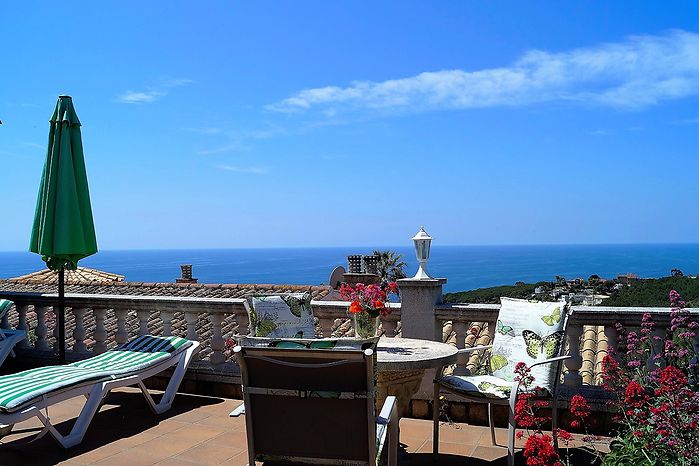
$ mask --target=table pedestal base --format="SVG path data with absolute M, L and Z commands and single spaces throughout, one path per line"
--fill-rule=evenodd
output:
M 410 401 L 419 388 L 421 384 L 425 371 L 423 368 L 416 370 L 388 371 L 380 371 L 377 376 L 376 397 L 377 409 L 380 410 L 387 396 L 391 395 L 397 398 L 398 413 L 400 417 L 407 416 L 410 412 Z

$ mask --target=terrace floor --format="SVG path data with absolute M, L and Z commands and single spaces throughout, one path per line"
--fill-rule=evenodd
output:
M 16 425 L 12 434 L 0 440 L 0 465 L 109 465 L 126 466 L 155 465 L 218 465 L 243 466 L 247 464 L 246 441 L 244 418 L 229 418 L 228 413 L 240 404 L 239 400 L 179 394 L 171 410 L 163 415 L 153 415 L 138 389 L 125 388 L 115 391 L 108 397 L 100 412 L 95 416 L 82 444 L 69 450 L 62 449 L 50 435 L 31 442 L 41 426 L 37 418 Z M 401 445 L 399 465 L 453 465 L 488 466 L 505 465 L 506 447 L 492 447 L 487 428 L 461 424 L 443 425 L 441 429 L 440 450 L 441 454 L 438 463 L 432 459 L 431 421 L 404 418 L 401 422 Z M 52 421 L 64 434 L 69 430 L 85 399 L 80 397 L 56 405 L 48 410 Z M 497 429 L 497 442 L 503 446 L 506 441 L 506 429 Z

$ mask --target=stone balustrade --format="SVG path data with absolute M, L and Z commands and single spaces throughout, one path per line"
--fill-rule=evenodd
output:
M 201 360 L 192 366 L 195 372 L 205 369 L 229 374 L 227 381 L 236 381 L 237 369 L 231 361 L 227 349 L 227 339 L 248 333 L 248 303 L 245 299 L 73 294 L 68 294 L 65 301 L 68 358 L 73 360 L 101 353 L 140 334 L 177 335 L 202 342 Z M 628 328 L 639 328 L 643 313 L 650 313 L 656 325 L 656 336 L 663 337 L 670 322 L 670 308 L 623 308 L 574 306 L 570 312 L 567 334 L 566 353 L 573 356 L 565 362 L 563 383 L 573 390 L 598 384 L 602 360 L 617 343 L 615 324 L 619 322 Z M 57 329 L 54 310 L 57 305 L 57 294 L 14 292 L 0 292 L 0 297 L 15 301 L 15 310 L 5 317 L 0 324 L 26 330 L 30 337 L 19 344 L 18 353 L 51 359 L 56 348 Z M 441 338 L 460 348 L 490 344 L 494 335 L 499 305 L 489 304 L 449 304 L 439 303 L 424 311 L 427 323 L 431 317 L 437 328 L 442 328 Z M 349 303 L 340 301 L 313 301 L 312 305 L 320 333 L 325 337 L 351 334 L 351 323 L 346 316 Z M 387 337 L 413 337 L 401 328 L 402 304 L 391 303 L 392 313 L 381 317 L 381 328 Z M 480 362 L 481 354 L 471 353 L 459 360 L 454 372 L 461 374 L 473 372 Z M 689 309 L 690 314 L 699 317 L 699 309 Z M 699 348 L 699 337 L 694 344 Z

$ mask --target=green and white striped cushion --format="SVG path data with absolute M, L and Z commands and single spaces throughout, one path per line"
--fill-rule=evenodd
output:
M 14 302 L 6 299 L 0 299 L 0 319 L 3 318 L 13 303 Z
M 177 337 L 163 337 L 143 335 L 125 344 L 116 349 L 88 359 L 62 366 L 47 366 L 0 377 L 0 411 L 5 412 L 17 411 L 34 400 L 49 393 L 85 383 L 95 383 L 134 373 L 163 361 L 191 346 L 191 341 Z

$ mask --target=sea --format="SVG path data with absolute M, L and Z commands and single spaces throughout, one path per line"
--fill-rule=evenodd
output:
M 671 269 L 680 269 L 686 274 L 699 274 L 699 244 L 627 244 L 623 245 L 536 245 L 490 246 L 447 246 L 433 245 L 427 269 L 432 277 L 447 278 L 445 293 L 522 282 L 551 281 L 558 275 L 567 278 L 587 278 L 594 273 L 606 279 L 625 273 L 632 273 L 644 278 L 656 278 L 670 275 Z M 173 282 L 180 275 L 180 264 L 192 264 L 194 277 L 201 283 L 234 283 L 297 284 L 310 285 L 327 284 L 332 270 L 339 265 L 346 267 L 347 254 L 372 254 L 373 248 L 351 247 L 328 247 L 322 248 L 200 249 L 196 250 L 106 250 L 80 261 L 80 265 L 123 275 L 128 281 L 149 282 Z M 11 278 L 43 269 L 43 263 L 38 255 L 27 252 L 0 252 L 0 278 Z M 402 255 L 407 264 L 406 273 L 410 276 L 418 269 L 413 247 L 384 247 Z

